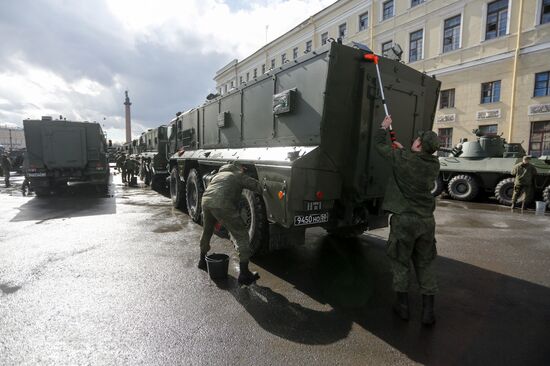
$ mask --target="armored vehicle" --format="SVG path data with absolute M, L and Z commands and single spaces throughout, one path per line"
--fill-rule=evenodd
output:
M 525 151 L 519 143 L 507 143 L 502 137 L 495 135 L 478 135 L 477 141 L 465 141 L 449 151 L 449 156 L 439 158 L 440 164 L 440 173 L 432 193 L 437 196 L 445 190 L 453 199 L 465 201 L 472 201 L 480 194 L 485 192 L 489 195 L 494 195 L 501 204 L 511 205 L 514 181 L 511 171 L 514 165 L 522 161 Z M 550 156 L 548 157 L 534 158 L 530 161 L 537 169 L 538 174 L 535 183 L 536 198 L 542 197 L 550 205 Z
M 106 154 L 107 146 L 104 134 L 100 125 L 96 123 L 67 121 L 63 120 L 54 120 L 50 117 L 42 117 L 42 120 L 23 120 L 27 151 L 26 174 L 32 188 L 38 197 L 48 195 L 65 187 L 69 181 L 85 181 L 96 185 L 97 189 L 106 192 L 109 182 L 109 167 Z
M 248 224 L 252 250 L 258 253 L 304 242 L 306 227 L 321 226 L 334 235 L 348 236 L 362 234 L 366 229 L 387 226 L 387 216 L 380 210 L 390 169 L 375 149 L 374 135 L 385 115 L 380 93 L 375 65 L 365 60 L 366 51 L 333 42 L 240 85 L 226 94 L 209 98 L 202 106 L 177 115 L 168 126 L 168 149 L 177 152 L 169 159 L 170 177 L 170 193 L 173 205 L 186 211 L 194 221 L 201 222 L 201 196 L 212 175 L 221 165 L 236 160 L 244 165 L 248 174 L 258 179 L 263 187 L 261 196 L 249 191 L 244 192 L 240 210 L 242 217 Z M 437 101 L 440 82 L 397 61 L 381 58 L 379 63 L 386 97 L 398 139 L 406 143 L 412 141 L 417 130 L 431 130 Z

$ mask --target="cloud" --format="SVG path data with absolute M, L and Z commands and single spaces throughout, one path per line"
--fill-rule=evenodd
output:
M 68 2 L 60 0 L 20 0 L 16 2 L 3 2 L 0 6 L 0 114 L 0 122 L 21 125 L 24 118 L 38 118 L 43 115 L 64 115 L 69 119 L 101 122 L 113 140 L 124 140 L 124 90 L 129 90 L 132 106 L 133 135 L 137 136 L 143 131 L 169 121 L 177 111 L 186 110 L 203 102 L 206 95 L 216 89 L 212 79 L 216 71 L 234 58 L 242 59 L 265 44 L 265 28 L 268 24 L 268 37 L 271 41 L 334 1 L 330 0 L 225 0 L 158 0 L 154 2 L 143 0 L 115 0 Z

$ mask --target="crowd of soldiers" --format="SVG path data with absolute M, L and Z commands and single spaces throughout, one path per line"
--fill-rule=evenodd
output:
M 126 153 L 122 152 L 115 155 L 116 169 L 122 174 L 122 182 L 128 184 L 128 186 L 137 186 L 137 177 L 144 181 L 147 186 L 151 180 L 151 174 L 150 170 L 151 158 L 132 154 L 127 155 Z

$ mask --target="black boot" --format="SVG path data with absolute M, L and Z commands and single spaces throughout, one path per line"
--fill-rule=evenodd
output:
M 240 271 L 238 279 L 238 283 L 241 285 L 246 285 L 246 286 L 250 285 L 260 278 L 259 274 L 255 272 L 251 272 L 248 267 L 248 262 L 240 262 Z
M 395 312 L 401 319 L 406 321 L 409 320 L 409 310 L 408 293 L 406 292 L 396 292 L 396 300 L 393 306 L 393 309 Z
M 434 306 L 434 295 L 422 295 L 423 308 L 422 315 L 422 324 L 425 325 L 430 326 L 434 324 L 435 323 Z
M 202 270 L 207 271 L 207 264 L 205 259 L 206 255 L 206 253 L 202 253 L 201 252 L 200 257 L 197 267 Z

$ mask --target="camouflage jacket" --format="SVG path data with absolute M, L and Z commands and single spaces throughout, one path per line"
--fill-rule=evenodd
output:
M 202 205 L 214 208 L 230 208 L 237 209 L 243 189 L 248 189 L 257 193 L 262 193 L 262 188 L 259 181 L 241 172 L 239 168 L 232 164 L 228 164 L 221 167 L 216 175 L 212 179 L 202 197 Z
M 533 185 L 535 177 L 537 173 L 536 169 L 533 165 L 529 163 L 525 164 L 521 163 L 517 163 L 512 169 L 511 174 L 515 176 L 514 185 Z
M 12 165 L 11 160 L 7 155 L 3 155 L 0 157 L 2 169 L 6 170 L 10 170 Z
M 439 173 L 440 165 L 437 157 L 423 152 L 414 152 L 403 149 L 392 149 L 391 145 L 387 136 L 387 131 L 381 128 L 377 130 L 375 137 L 376 147 L 378 151 L 390 164 L 392 171 L 387 185 L 383 204 L 382 208 L 386 211 L 398 214 L 413 214 L 423 217 L 431 217 L 435 208 L 435 199 L 431 193 L 435 180 Z

